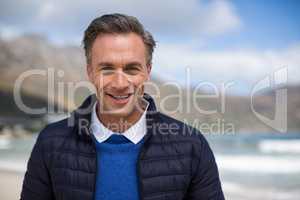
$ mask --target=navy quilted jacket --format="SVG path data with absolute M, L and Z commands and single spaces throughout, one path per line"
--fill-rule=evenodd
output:
M 181 122 L 163 114 L 157 111 L 153 99 L 145 93 L 144 98 L 150 102 L 146 115 L 147 123 L 147 133 L 145 137 L 145 142 L 141 148 L 137 165 L 138 182 L 140 198 L 142 200 L 223 200 L 224 198 L 219 177 L 217 166 L 212 152 L 205 138 L 195 129 Z M 91 95 L 85 101 L 69 118 L 49 125 L 40 133 L 32 151 L 28 164 L 24 180 L 20 200 L 94 200 L 95 187 L 97 168 L 97 159 L 95 146 L 90 136 L 89 127 L 91 109 L 96 99 L 95 95 Z

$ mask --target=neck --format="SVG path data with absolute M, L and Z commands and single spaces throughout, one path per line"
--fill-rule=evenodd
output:
M 102 112 L 99 110 L 99 106 L 97 106 L 97 115 L 102 124 L 107 128 L 113 131 L 114 132 L 122 133 L 129 129 L 132 126 L 139 120 L 143 113 L 145 109 L 145 106 L 142 111 L 140 109 L 134 108 L 134 109 L 131 113 L 126 116 L 120 116 L 109 114 L 100 113 Z

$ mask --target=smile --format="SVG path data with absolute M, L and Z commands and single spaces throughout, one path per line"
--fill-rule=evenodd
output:
M 132 97 L 132 92 L 131 94 L 121 95 L 115 95 L 107 93 L 106 93 L 110 98 L 112 103 L 114 104 L 123 105 L 127 104 L 129 102 L 131 95 Z
M 130 95 L 131 97 L 131 94 L 123 95 L 117 95 L 107 94 L 110 96 L 116 99 L 127 99 Z

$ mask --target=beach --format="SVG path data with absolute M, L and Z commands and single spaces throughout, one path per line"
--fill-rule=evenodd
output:
M 258 199 L 271 200 L 292 200 L 297 199 L 300 195 L 300 134 L 287 134 L 283 135 L 267 134 L 255 135 L 212 136 L 206 135 L 206 136 L 214 152 L 216 160 L 218 164 L 221 182 L 226 199 L 233 200 L 254 200 Z M 19 199 L 24 175 L 28 159 L 33 146 L 36 140 L 36 136 L 31 138 L 2 140 L 0 143 L 0 200 L 14 200 Z
M 24 174 L 19 172 L 4 170 L 0 170 L 0 199 L 3 200 L 16 200 L 20 198 L 20 193 L 21 191 Z

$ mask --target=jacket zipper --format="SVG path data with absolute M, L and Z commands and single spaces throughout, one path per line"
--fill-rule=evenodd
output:
M 143 191 L 143 187 L 141 178 L 140 173 L 140 166 L 141 156 L 144 150 L 144 147 L 145 143 L 143 143 L 140 151 L 138 155 L 137 170 L 138 185 L 139 199 L 142 200 L 144 199 Z

